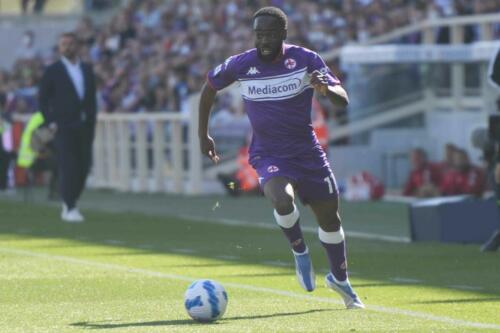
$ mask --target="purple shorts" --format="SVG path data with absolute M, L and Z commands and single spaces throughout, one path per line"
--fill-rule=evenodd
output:
M 259 177 L 259 183 L 262 190 L 267 181 L 273 177 L 283 177 L 290 179 L 302 203 L 306 204 L 317 201 L 323 201 L 338 197 L 338 190 L 335 178 L 329 164 L 326 160 L 312 166 L 311 163 L 301 163 L 301 159 L 284 159 L 268 157 L 260 157 L 256 159 L 252 159 L 251 164 L 257 172 Z

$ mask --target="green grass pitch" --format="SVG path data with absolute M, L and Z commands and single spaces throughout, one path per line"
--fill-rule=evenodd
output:
M 168 217 L 159 210 L 146 214 L 133 208 L 132 202 L 141 207 L 140 201 L 154 202 L 165 200 L 165 210 L 181 210 L 172 197 L 128 195 L 96 192 L 87 195 L 82 203 L 87 222 L 81 225 L 64 224 L 59 219 L 59 207 L 23 203 L 16 200 L 0 200 L 0 332 L 277 332 L 385 332 L 400 331 L 423 332 L 487 332 L 500 330 L 500 254 L 481 254 L 476 246 L 445 245 L 432 243 L 410 244 L 348 238 L 349 268 L 352 272 L 350 280 L 367 306 L 366 310 L 345 310 L 338 296 L 324 287 L 323 278 L 327 265 L 323 250 L 313 233 L 306 233 L 317 275 L 317 289 L 311 293 L 304 292 L 296 282 L 291 254 L 279 230 L 213 223 L 219 216 L 211 208 L 213 199 L 206 200 L 206 221 L 202 223 L 184 218 Z M 200 278 L 210 278 L 218 281 L 225 287 L 229 297 L 228 309 L 222 320 L 212 324 L 200 324 L 190 320 L 183 306 L 183 294 L 190 281 Z M 404 235 L 406 221 L 391 227 L 391 223 L 404 217 L 404 207 L 379 204 L 344 205 L 345 227 L 348 232 L 361 224 L 360 230 L 369 230 Z M 249 220 L 261 218 L 259 214 L 272 216 L 262 199 L 242 199 L 232 202 L 221 198 L 221 213 L 227 206 L 229 212 L 238 205 L 261 208 L 259 212 L 248 216 Z M 387 220 L 388 225 L 363 225 L 355 219 L 360 217 Z M 191 214 L 203 211 L 203 205 L 194 198 Z M 112 209 L 102 210 L 104 199 L 114 203 Z

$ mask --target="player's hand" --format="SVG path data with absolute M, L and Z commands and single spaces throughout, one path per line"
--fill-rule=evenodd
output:
M 327 77 L 318 70 L 316 70 L 311 73 L 310 83 L 314 88 L 316 90 L 324 96 L 326 96 L 327 91 L 328 87 L 328 81 Z
M 220 159 L 215 150 L 215 144 L 213 139 L 208 135 L 206 136 L 200 137 L 200 147 L 203 154 L 207 156 L 211 159 L 214 164 L 218 163 L 219 159 Z

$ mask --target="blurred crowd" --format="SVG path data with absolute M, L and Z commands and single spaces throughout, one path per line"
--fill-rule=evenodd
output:
M 426 152 L 422 148 L 417 148 L 411 151 L 410 156 L 411 171 L 406 182 L 403 192 L 405 196 L 426 197 L 444 196 L 455 195 L 472 195 L 480 198 L 488 187 L 488 183 L 486 168 L 472 164 L 469 159 L 468 153 L 463 149 L 450 143 L 446 145 L 443 161 L 437 162 L 433 162 L 428 160 Z
M 104 26 L 96 26 L 90 18 L 84 17 L 74 29 L 82 41 L 81 58 L 94 64 L 97 75 L 99 111 L 108 112 L 186 111 L 186 96 L 199 90 L 208 70 L 231 55 L 253 47 L 251 20 L 253 14 L 260 6 L 273 5 L 283 8 L 289 18 L 289 42 L 296 43 L 320 52 L 330 50 L 353 41 L 362 41 L 400 27 L 432 17 L 494 12 L 500 9 L 499 1 L 492 0 L 416 0 L 319 0 L 311 1 L 289 0 L 172 0 L 168 1 L 152 0 L 132 1 L 122 8 Z M 57 58 L 56 50 L 39 50 L 36 46 L 34 32 L 27 31 L 22 40 L 17 61 L 12 69 L 0 71 L 0 110 L 8 113 L 33 113 L 37 108 L 37 85 L 44 67 Z M 415 36 L 407 42 L 418 42 L 419 37 Z M 333 69 L 341 77 L 332 62 Z

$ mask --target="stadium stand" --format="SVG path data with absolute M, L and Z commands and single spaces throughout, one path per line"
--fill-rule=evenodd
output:
M 129 1 L 105 26 L 96 26 L 89 17 L 84 17 L 75 28 L 83 43 L 82 57 L 92 61 L 99 76 L 99 99 L 101 110 L 108 112 L 133 112 L 157 110 L 180 110 L 187 95 L 198 91 L 208 69 L 225 59 L 227 55 L 236 53 L 252 47 L 251 32 L 248 28 L 252 13 L 259 7 L 269 1 L 243 1 L 223 0 L 214 4 L 210 1 Z M 281 5 L 290 17 L 289 41 L 321 52 L 330 50 L 352 42 L 362 42 L 395 29 L 421 20 L 427 17 L 461 15 L 497 12 L 500 8 L 497 1 L 375 1 L 293 1 L 270 1 L 273 5 Z M 36 111 L 36 103 L 32 101 L 43 66 L 54 58 L 54 54 L 45 50 L 43 54 L 27 59 L 20 57 L 12 69 L 2 72 L 0 95 L 7 96 L 4 108 L 7 112 L 29 113 Z M 421 38 L 417 34 L 403 38 L 402 42 L 419 43 Z M 439 32 L 441 40 L 446 41 L 446 32 Z
M 306 2 L 297 0 L 283 1 L 234 0 L 208 1 L 192 0 L 184 1 L 176 0 L 168 1 L 149 0 L 124 2 L 109 19 L 102 24 L 96 24 L 91 14 L 79 20 L 74 29 L 81 38 L 83 45 L 81 57 L 93 62 L 97 74 L 99 110 L 103 113 L 179 112 L 183 114 L 189 113 L 188 97 L 198 92 L 208 70 L 222 61 L 228 56 L 252 47 L 250 24 L 252 15 L 257 8 L 268 4 L 281 6 L 290 18 L 289 42 L 302 45 L 326 54 L 354 43 L 368 43 L 427 19 L 495 13 L 500 9 L 498 2 L 493 0 L 462 1 L 458 0 L 412 1 L 401 0 L 395 1 L 373 0 L 346 1 L 338 0 L 331 1 L 319 0 Z M 14 114 L 30 114 L 37 110 L 36 98 L 38 81 L 45 65 L 56 57 L 54 49 L 49 45 L 37 46 L 31 57 L 19 57 L 12 67 L 0 71 L 0 109 L 9 119 Z M 223 96 L 216 109 L 228 112 L 227 117 L 245 126 L 239 108 L 227 108 Z M 391 42 L 414 44 L 423 43 L 425 39 L 421 31 L 391 39 Z M 448 43 L 451 37 L 450 28 L 434 28 L 435 39 L 439 43 Z M 338 58 L 331 56 L 329 65 L 343 81 L 350 80 L 340 69 Z M 478 39 L 475 25 L 470 25 L 464 32 L 466 43 Z M 494 39 L 499 37 L 498 23 L 492 31 Z M 402 86 L 398 84 L 388 91 L 397 92 Z M 373 103 L 370 99 L 364 98 L 365 103 Z M 339 138 L 342 130 L 334 132 Z

